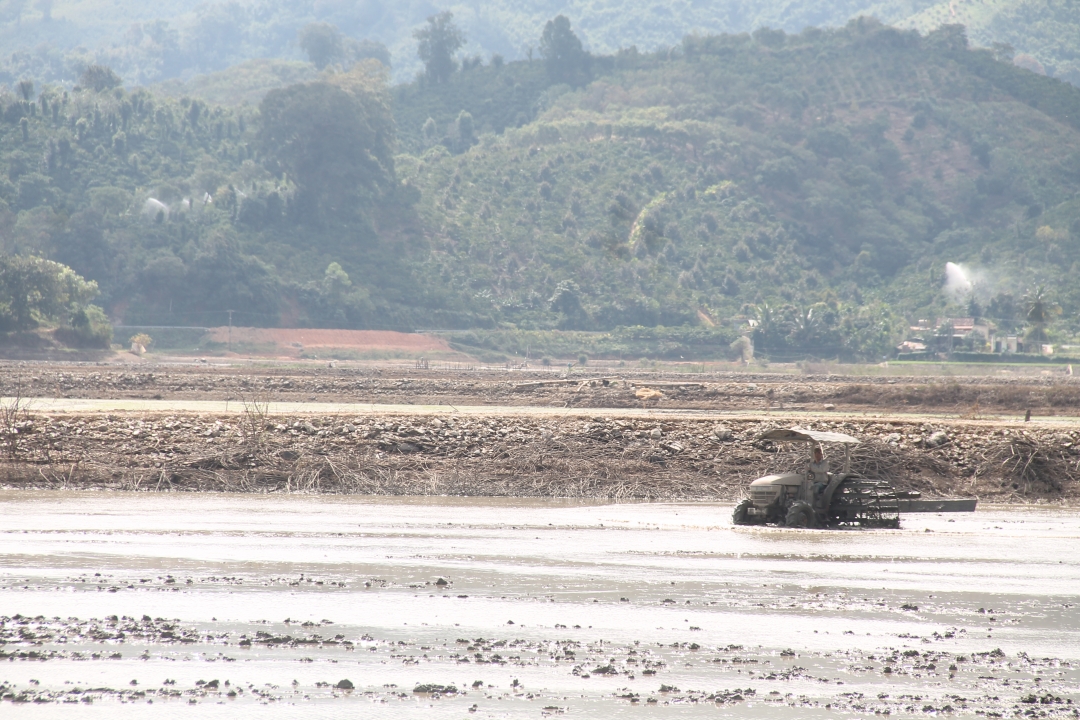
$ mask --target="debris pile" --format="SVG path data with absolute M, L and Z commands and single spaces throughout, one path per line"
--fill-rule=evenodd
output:
M 752 478 L 803 466 L 803 449 L 756 440 L 761 433 L 780 424 L 772 420 L 729 420 L 618 417 L 423 415 L 278 416 L 251 412 L 220 416 L 30 415 L 23 422 L 0 463 L 0 483 L 10 487 L 101 487 L 131 490 L 205 490 L 255 492 L 291 491 L 383 494 L 583 497 L 621 499 L 741 498 Z M 812 429 L 844 431 L 865 441 L 852 449 L 853 470 L 929 496 L 974 494 L 989 501 L 1074 501 L 1080 494 L 1080 431 L 1023 424 L 1011 426 L 895 420 L 846 420 L 812 423 Z M 841 455 L 830 459 L 839 468 Z

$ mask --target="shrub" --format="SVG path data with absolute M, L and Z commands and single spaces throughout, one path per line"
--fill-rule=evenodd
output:
M 59 327 L 53 336 L 60 342 L 69 347 L 93 349 L 109 349 L 112 339 L 113 329 L 107 317 L 102 309 L 95 305 L 89 305 L 75 311 L 72 315 L 70 327 Z

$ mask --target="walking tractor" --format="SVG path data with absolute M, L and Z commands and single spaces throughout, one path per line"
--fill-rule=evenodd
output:
M 851 471 L 851 447 L 861 441 L 847 434 L 791 428 L 770 430 L 759 437 L 761 441 L 805 443 L 810 451 L 807 471 L 770 475 L 754 480 L 750 487 L 750 497 L 741 501 L 733 512 L 733 523 L 737 525 L 774 525 L 800 528 L 854 526 L 873 528 L 899 528 L 901 513 L 924 512 L 974 512 L 977 500 L 972 498 L 926 500 L 917 492 L 898 492 L 885 480 L 863 477 Z M 839 472 L 832 472 L 823 457 L 820 446 L 823 442 L 841 444 L 844 449 L 844 463 Z

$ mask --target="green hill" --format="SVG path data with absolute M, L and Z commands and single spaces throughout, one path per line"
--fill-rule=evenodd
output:
M 1019 54 L 1018 63 L 1080 86 L 1080 12 L 1071 0 L 954 0 L 934 4 L 904 18 L 896 18 L 898 25 L 927 32 L 944 24 L 963 24 L 973 43 L 987 47 L 998 44 L 1011 46 L 1000 50 L 1010 55 Z
M 471 292 L 470 307 L 521 327 L 605 328 L 620 325 L 709 323 L 770 308 L 785 319 L 783 337 L 762 340 L 812 352 L 848 345 L 866 351 L 908 318 L 933 316 L 948 310 L 941 288 L 945 261 L 962 262 L 986 275 L 975 300 L 1000 306 L 1041 281 L 1055 287 L 1071 318 L 1080 306 L 1080 295 L 1072 281 L 1080 233 L 1080 90 L 994 60 L 989 52 L 967 50 L 962 34 L 946 29 L 924 37 L 861 21 L 838 31 L 687 39 L 677 56 L 620 54 L 612 73 L 577 91 L 563 85 L 544 92 L 545 111 L 531 124 L 484 138 L 464 155 L 454 155 L 439 144 L 416 158 L 399 160 L 399 172 L 421 189 L 421 211 L 433 241 L 432 275 Z M 400 132 L 408 139 L 425 114 L 398 102 Z M 486 128 L 485 98 L 474 89 L 464 94 L 475 124 Z M 810 326 L 801 340 L 789 329 L 797 321 Z
M 67 92 L 53 88 L 0 98 L 0 253 L 48 256 L 98 283 L 103 307 L 127 324 L 217 324 L 233 309 L 236 323 L 472 330 L 457 340 L 512 351 L 553 329 L 608 331 L 627 346 L 726 347 L 751 320 L 758 352 L 773 356 L 878 357 L 890 350 L 910 319 L 971 312 L 1009 329 L 1023 325 L 1020 295 L 1042 283 L 1065 312 L 1051 329 L 1056 339 L 1077 334 L 1080 205 L 1080 90 L 969 48 L 961 31 L 949 27 L 924 36 L 863 19 L 840 29 L 691 37 L 672 50 L 649 54 L 630 49 L 591 59 L 569 74 L 578 87 L 557 83 L 542 60 L 473 67 L 440 84 L 416 83 L 390 88 L 379 64 L 370 61 L 345 74 L 329 72 L 266 94 L 258 110 L 107 87 Z M 964 263 L 975 281 L 974 292 L 942 293 L 945 262 Z

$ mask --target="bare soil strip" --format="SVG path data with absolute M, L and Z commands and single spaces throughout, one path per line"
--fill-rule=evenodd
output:
M 832 409 L 850 412 L 945 413 L 975 417 L 989 413 L 1023 415 L 1029 410 L 1037 417 L 1080 414 L 1080 377 L 1053 375 L 1048 376 L 857 378 L 835 375 L 812 375 L 800 378 L 788 375 L 743 373 L 677 374 L 621 370 L 616 374 L 586 369 L 574 372 L 495 370 L 456 371 L 366 367 L 219 365 L 186 364 L 125 366 L 0 363 L 0 396 L 101 399 L 240 400 L 385 404 L 529 406 L 566 408 L 739 410 L 753 412 L 788 410 L 814 413 Z M 656 399 L 643 400 L 637 391 L 647 388 L 661 393 Z

